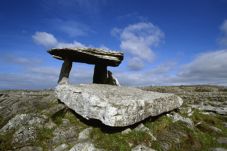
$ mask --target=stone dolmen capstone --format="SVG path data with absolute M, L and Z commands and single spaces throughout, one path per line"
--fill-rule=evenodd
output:
M 62 49 L 52 49 L 48 51 L 51 54 L 56 58 L 64 61 L 60 74 L 59 83 L 56 88 L 55 91 L 58 98 L 60 100 L 73 110 L 78 114 L 87 119 L 95 119 L 99 120 L 104 124 L 109 126 L 118 127 L 122 127 L 132 125 L 145 119 L 151 116 L 156 116 L 161 114 L 175 109 L 179 107 L 183 104 L 183 100 L 179 97 L 173 94 L 161 93 L 156 92 L 146 91 L 136 88 L 112 86 L 117 85 L 118 81 L 114 79 L 111 72 L 107 70 L 107 66 L 118 66 L 123 59 L 123 53 L 112 51 L 107 51 L 102 49 L 88 48 L 64 48 Z M 93 84 L 86 84 L 74 85 L 68 84 L 68 79 L 73 60 L 74 61 L 92 64 L 95 64 L 95 69 L 93 79 Z
M 53 48 L 55 49 L 50 49 L 48 52 L 55 58 L 62 60 L 64 60 L 58 82 L 59 84 L 63 84 L 68 83 L 69 74 L 72 67 L 72 62 L 78 62 L 90 64 L 94 64 L 95 65 L 93 79 L 93 83 L 104 84 L 111 84 L 106 82 L 112 82 L 113 85 L 114 84 L 113 82 L 108 79 L 114 78 L 109 76 L 112 76 L 112 74 L 108 74 L 107 66 L 111 66 L 115 67 L 119 65 L 123 59 L 123 54 L 122 52 L 112 51 L 107 51 L 103 49 L 93 48 Z

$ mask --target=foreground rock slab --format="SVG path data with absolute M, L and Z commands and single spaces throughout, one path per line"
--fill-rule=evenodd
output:
M 91 84 L 71 85 L 66 84 L 62 85 L 58 85 L 55 91 L 58 98 L 70 108 L 82 116 L 87 119 L 97 119 L 106 125 L 115 127 L 119 127 L 128 126 L 134 124 L 143 120 L 151 116 L 156 116 L 166 112 L 170 111 L 179 107 L 182 105 L 183 101 L 181 98 L 173 94 L 161 93 L 141 90 L 136 88 L 122 87 L 118 87 L 109 85 L 95 84 Z

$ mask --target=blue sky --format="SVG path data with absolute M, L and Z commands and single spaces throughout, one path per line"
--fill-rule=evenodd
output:
M 62 62 L 53 58 L 45 51 L 53 47 L 93 47 L 104 48 L 112 50 L 124 50 L 125 58 L 119 67 L 109 68 L 122 85 L 136 86 L 155 85 L 207 84 L 227 85 L 227 0 L 159 0 L 19 0 L 0 0 L 0 50 L 1 54 L 0 59 L 0 89 L 29 89 L 52 88 L 56 85 Z M 82 83 L 91 83 L 94 66 L 85 64 L 74 63 L 72 71 L 70 75 L 70 81 L 75 84 Z

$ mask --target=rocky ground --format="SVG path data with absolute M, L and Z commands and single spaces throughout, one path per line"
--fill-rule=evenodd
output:
M 51 90 L 35 91 L 0 91 L 0 151 L 14 150 L 19 151 L 43 151 L 47 150 L 62 151 L 70 150 L 73 151 L 87 150 L 126 151 L 138 151 L 167 150 L 173 151 L 177 150 L 188 151 L 196 150 L 227 151 L 227 89 L 223 87 L 211 86 L 179 86 L 177 87 L 151 87 L 141 88 L 147 91 L 169 92 L 177 94 L 183 98 L 184 102 L 182 107 L 174 111 L 160 115 L 160 116 L 147 119 L 133 126 L 121 128 L 113 128 L 105 126 L 96 120 L 87 121 L 69 109 L 63 104 L 58 101 Z

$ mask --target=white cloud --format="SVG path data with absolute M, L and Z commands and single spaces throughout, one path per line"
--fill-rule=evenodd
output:
M 121 43 L 120 45 L 121 49 L 122 49 L 131 54 L 134 56 L 146 61 L 153 61 L 154 57 L 154 53 L 152 49 L 154 47 L 159 45 L 164 36 L 164 33 L 156 26 L 149 22 L 141 22 L 131 25 L 130 25 L 123 29 L 120 35 Z
M 227 46 L 227 20 L 225 20 L 221 26 L 220 29 L 222 33 L 222 35 L 220 39 L 219 38 L 219 43 L 222 45 Z
M 43 62 L 39 64 L 33 64 L 30 66 L 26 65 L 28 64 L 21 63 L 23 64 L 19 64 L 16 62 L 10 62 L 10 64 L 14 64 L 14 68 L 16 68 L 16 72 L 11 72 L 3 70 L 0 71 L 0 89 L 30 89 L 51 88 L 55 88 L 53 87 L 57 85 L 57 82 L 59 75 L 61 67 L 61 63 L 57 66 L 51 65 L 48 64 Z M 77 84 L 78 83 L 91 83 L 92 81 L 93 72 L 94 68 L 93 66 L 84 65 L 77 63 L 74 71 L 74 67 L 72 70 L 70 74 L 70 79 L 71 83 Z M 25 60 L 31 63 L 33 63 L 32 62 L 34 58 L 26 58 L 22 59 Z M 7 66 L 7 64 L 4 66 L 9 67 L 9 63 Z M 21 58 L 23 57 L 17 56 Z
M 144 67 L 144 63 L 143 62 L 140 58 L 134 57 L 130 59 L 129 58 L 128 65 L 129 69 L 134 70 L 139 70 L 143 68 Z
M 135 86 L 154 85 L 182 85 L 187 84 L 185 85 L 196 84 L 206 84 L 223 85 L 227 86 L 227 49 L 223 49 L 225 50 L 220 50 L 203 53 L 199 55 L 189 63 L 180 66 L 173 62 L 169 62 L 159 65 L 155 67 L 149 71 L 137 72 L 122 71 L 116 73 L 116 76 L 122 84 Z
M 49 33 L 45 32 L 36 32 L 32 37 L 34 41 L 38 44 L 48 48 L 54 47 L 58 48 L 71 47 L 87 47 L 81 43 L 77 41 L 75 41 L 71 43 L 59 42 L 55 36 Z
M 180 67 L 178 72 L 178 65 L 174 62 L 167 62 L 160 65 L 154 66 L 152 69 L 140 72 L 131 70 L 131 71 L 124 70 L 120 68 L 116 69 L 113 69 L 113 73 L 118 79 L 121 85 L 135 86 L 164 85 L 171 85 L 194 84 L 212 84 L 227 85 L 227 49 L 222 50 L 214 51 L 204 53 L 199 55 L 193 60 L 189 63 Z M 33 64 L 32 66 L 27 66 L 26 63 L 28 62 L 32 62 L 33 58 L 23 58 L 21 64 L 16 63 L 19 61 L 9 63 L 15 63 L 14 69 L 15 68 L 20 72 L 9 72 L 1 69 L 0 76 L 0 89 L 15 88 L 33 88 L 31 89 L 40 88 L 47 88 L 54 87 L 57 83 L 58 78 L 61 66 L 61 63 L 57 66 L 49 65 L 46 63 Z M 91 83 L 93 74 L 94 67 L 95 66 L 77 63 L 72 66 L 76 66 L 72 70 L 70 75 L 70 79 L 71 83 Z M 21 59 L 23 57 L 17 56 Z
M 42 45 L 46 47 L 52 47 L 56 45 L 57 45 L 58 41 L 57 40 L 52 34 L 45 32 L 36 32 L 32 37 L 34 41 L 38 44 Z
M 212 81 L 219 80 L 223 79 L 227 81 L 227 49 L 223 49 L 225 50 L 221 50 L 209 52 L 201 54 L 195 58 L 192 62 L 186 65 L 184 65 L 182 71 L 177 75 L 180 77 L 191 79 L 193 78 L 194 79 L 198 81 L 205 81 L 207 80 Z
M 150 70 L 138 72 L 136 71 L 119 71 L 115 73 L 119 81 L 122 85 L 137 86 L 143 86 L 148 85 L 146 86 L 153 85 L 166 85 L 166 82 L 169 82 L 170 77 L 170 73 L 176 68 L 176 64 L 173 62 L 168 62 L 157 66 Z
M 29 57 L 21 56 L 17 54 L 15 58 L 15 54 L 9 53 L 8 54 L 4 54 L 0 56 L 0 62 L 10 64 L 24 65 L 29 66 L 33 66 L 35 64 L 40 64 L 42 62 L 41 59 L 37 58 L 29 59 L 30 55 Z

